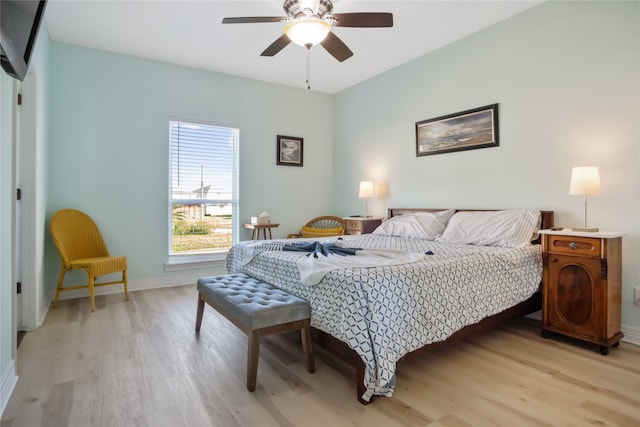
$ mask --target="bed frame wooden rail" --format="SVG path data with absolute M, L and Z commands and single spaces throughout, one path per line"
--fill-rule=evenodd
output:
M 479 322 L 463 328 L 452 335 L 444 341 L 430 344 L 409 353 L 402 357 L 399 362 L 403 360 L 423 353 L 446 344 L 478 333 L 510 320 L 525 316 L 541 309 L 542 301 L 541 291 L 539 290 L 528 299 L 502 312 L 486 318 Z M 356 371 L 356 389 L 358 401 L 363 404 L 369 404 L 373 398 L 369 401 L 365 401 L 362 397 L 366 391 L 364 380 L 365 365 L 359 355 L 344 342 L 318 329 L 312 328 L 312 338 L 315 343 L 331 353 L 355 367 Z M 445 209 L 395 208 L 388 210 L 389 218 L 403 214 L 415 212 L 437 212 Z M 547 229 L 554 226 L 554 211 L 541 211 L 541 229 Z M 461 209 L 467 211 L 480 211 L 480 209 Z M 540 243 L 539 237 L 534 243 Z

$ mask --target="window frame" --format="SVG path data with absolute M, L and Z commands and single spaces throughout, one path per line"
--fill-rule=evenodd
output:
M 236 134 L 233 152 L 233 163 L 232 192 L 231 199 L 205 199 L 207 204 L 216 203 L 232 204 L 232 245 L 239 241 L 239 175 L 240 127 L 234 124 L 198 119 L 193 119 L 175 116 L 169 116 L 168 121 L 168 154 L 167 207 L 168 218 L 167 225 L 167 261 L 165 265 L 165 271 L 172 271 L 208 267 L 218 267 L 224 265 L 227 251 L 223 250 L 218 252 L 204 253 L 173 254 L 173 207 L 177 203 L 172 194 L 173 175 L 172 150 L 173 146 L 172 131 L 172 124 L 176 122 L 201 126 L 209 126 L 232 129 Z

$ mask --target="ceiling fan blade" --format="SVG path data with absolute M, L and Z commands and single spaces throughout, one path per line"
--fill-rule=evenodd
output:
M 224 24 L 247 23 L 265 23 L 278 22 L 282 22 L 289 19 L 286 17 L 229 17 L 223 19 L 222 22 Z
M 268 56 L 270 57 L 275 55 L 287 46 L 290 42 L 289 37 L 285 34 L 283 34 L 262 52 L 260 56 Z
M 392 13 L 374 13 L 364 12 L 362 13 L 345 13 L 331 14 L 330 17 L 336 20 L 335 26 L 344 27 L 393 27 L 393 17 Z
M 342 62 L 344 61 L 353 55 L 353 52 L 347 47 L 345 43 L 332 32 L 329 32 L 325 39 L 320 43 L 331 55 L 339 61 Z

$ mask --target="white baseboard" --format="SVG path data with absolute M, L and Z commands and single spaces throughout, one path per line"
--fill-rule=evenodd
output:
M 525 316 L 526 317 L 541 321 L 542 321 L 542 314 L 541 310 L 538 310 L 538 311 L 531 313 Z
M 15 369 L 15 363 L 13 359 L 11 359 L 6 368 L 2 373 L 0 380 L 0 418 L 1 418 L 8 403 L 15 387 L 18 381 Z
M 227 273 L 224 267 L 207 270 L 207 273 L 197 272 L 186 273 L 166 277 L 136 280 L 132 280 L 128 282 L 128 291 L 133 292 L 143 290 L 195 284 L 200 277 L 213 276 Z M 79 289 L 62 292 L 60 298 L 61 300 L 88 297 L 88 289 Z M 104 295 L 122 293 L 123 291 L 122 285 L 117 285 L 105 286 L 96 288 L 95 295 Z M 53 301 L 55 293 L 55 289 L 50 289 L 47 295 L 47 301 Z M 50 302 L 47 306 L 49 308 Z
M 640 345 L 640 328 L 627 325 L 623 324 L 621 328 L 624 335 L 622 341 L 631 343 L 636 345 Z

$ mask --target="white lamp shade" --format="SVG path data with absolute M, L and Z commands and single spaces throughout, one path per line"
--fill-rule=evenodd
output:
M 305 18 L 305 19 L 295 21 L 286 26 L 284 31 L 291 41 L 302 46 L 313 46 L 323 41 L 331 29 L 331 25 L 327 22 L 319 19 L 309 19 Z
M 360 181 L 359 192 L 359 198 L 370 198 L 374 196 L 373 187 L 373 183 L 370 181 L 362 181 L 361 183 Z
M 572 170 L 569 194 L 572 195 L 600 195 L 601 188 L 600 181 L 599 171 L 598 167 L 574 167 Z

